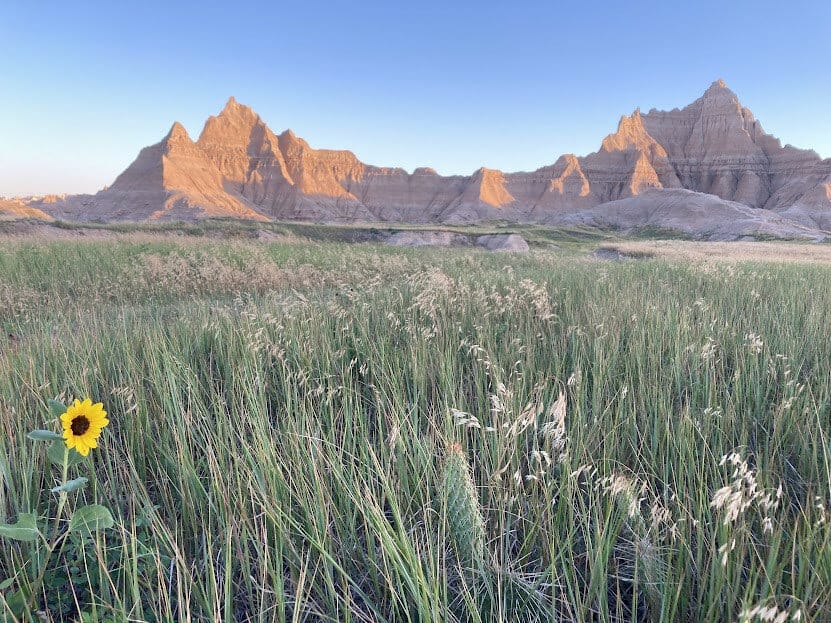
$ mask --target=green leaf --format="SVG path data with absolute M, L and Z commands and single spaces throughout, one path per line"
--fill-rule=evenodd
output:
M 12 586 L 14 582 L 14 578 L 9 578 L 0 583 L 0 591 L 5 590 Z
M 52 399 L 48 399 L 47 402 L 50 414 L 55 418 L 58 418 L 62 415 L 67 411 L 67 406 L 62 403 Z
M 72 516 L 69 525 L 69 530 L 88 534 L 94 531 L 112 528 L 114 525 L 114 520 L 110 512 L 106 507 L 99 505 L 89 505 L 78 508 Z
M 59 486 L 52 488 L 51 491 L 53 493 L 57 493 L 64 492 L 68 493 L 73 492 L 82 488 L 88 483 L 88 478 L 84 477 L 80 477 L 75 479 L 67 481 L 67 482 Z
M 27 436 L 30 440 L 39 441 L 60 441 L 63 439 L 61 435 L 52 431 L 46 430 L 35 430 L 28 433 Z
M 21 588 L 6 599 L 6 605 L 8 609 L 15 618 L 19 620 L 23 617 L 24 613 L 28 611 L 27 605 L 29 592 Z M 4 618 L 0 618 L 0 621 L 7 621 L 7 619 L 4 612 L 0 611 L 0 615 Z
M 37 540 L 40 534 L 36 522 L 35 514 L 23 513 L 18 516 L 18 520 L 16 524 L 0 524 L 0 536 L 15 540 L 29 542 Z
M 64 441 L 60 440 L 53 443 L 47 452 L 48 457 L 52 463 L 58 466 L 63 466 L 64 452 L 66 448 Z M 69 449 L 68 464 L 70 467 L 81 463 L 85 461 L 87 457 L 84 457 L 78 453 L 75 449 Z

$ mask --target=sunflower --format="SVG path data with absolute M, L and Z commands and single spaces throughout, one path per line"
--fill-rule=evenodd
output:
M 100 435 L 103 428 L 109 424 L 102 403 L 94 403 L 88 398 L 81 402 L 77 399 L 69 406 L 64 414 L 60 416 L 63 429 L 63 435 L 67 448 L 74 449 L 83 456 L 87 456 L 90 449 L 97 447 L 97 439 Z

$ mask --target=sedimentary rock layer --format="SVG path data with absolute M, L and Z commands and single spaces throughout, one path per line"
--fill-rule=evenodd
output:
M 831 160 L 821 160 L 815 152 L 784 146 L 766 132 L 722 81 L 717 81 L 697 100 L 681 110 L 636 112 L 622 118 L 616 131 L 605 138 L 598 151 L 583 157 L 564 155 L 553 164 L 531 172 L 509 173 L 483 168 L 468 176 L 441 176 L 426 167 L 409 172 L 364 164 L 351 151 L 314 149 L 288 129 L 277 136 L 252 109 L 230 98 L 221 113 L 208 119 L 196 143 L 177 122 L 161 142 L 145 149 L 110 187 L 92 196 L 73 196 L 49 204 L 35 200 L 30 206 L 57 217 L 74 220 L 192 219 L 210 217 L 306 220 L 332 222 L 472 223 L 488 221 L 527 223 L 599 222 L 605 210 L 616 215 L 605 220 L 625 229 L 650 224 L 719 232 L 734 231 L 738 222 L 752 229 L 762 222 L 769 235 L 792 236 L 796 232 L 831 229 Z M 705 228 L 698 225 L 702 218 L 711 222 Z

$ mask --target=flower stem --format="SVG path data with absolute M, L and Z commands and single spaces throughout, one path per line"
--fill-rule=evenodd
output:
M 51 538 L 47 546 L 47 550 L 40 569 L 39 574 L 32 586 L 31 593 L 28 598 L 27 607 L 28 611 L 33 607 L 37 595 L 40 591 L 49 561 L 58 544 L 60 537 L 59 529 L 63 510 L 67 501 L 68 493 L 60 490 L 58 504 L 54 520 Z M 67 483 L 69 452 L 69 448 L 65 446 L 62 466 L 61 485 Z

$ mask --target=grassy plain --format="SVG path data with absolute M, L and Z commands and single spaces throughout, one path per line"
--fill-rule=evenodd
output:
M 669 258 L 613 263 L 588 256 L 597 240 L 538 238 L 531 254 L 505 255 L 474 249 L 391 249 L 379 245 L 301 240 L 306 232 L 288 231 L 283 242 L 160 236 L 155 232 L 44 241 L 10 236 L 0 246 L 0 519 L 55 510 L 47 492 L 57 478 L 40 447 L 24 436 L 31 428 L 51 428 L 44 401 L 88 396 L 103 401 L 112 421 L 90 461 L 76 472 L 92 479 L 81 499 L 113 508 L 118 524 L 97 538 L 68 538 L 37 602 L 51 620 L 118 621 L 654 621 L 831 620 L 831 328 L 831 267 L 818 263 L 708 262 Z M 36 546 L 2 540 L 0 544 L 0 607 L 26 584 L 24 569 Z

